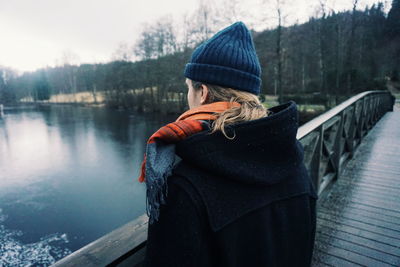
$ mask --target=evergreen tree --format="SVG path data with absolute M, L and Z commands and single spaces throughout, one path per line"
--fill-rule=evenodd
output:
M 42 70 L 38 75 L 38 76 L 35 82 L 33 90 L 34 92 L 33 96 L 35 101 L 38 100 L 46 100 L 50 99 L 50 86 L 49 84 L 44 70 Z
M 388 16 L 386 22 L 386 32 L 387 36 L 389 39 L 398 38 L 400 37 L 400 0 L 393 0 L 391 9 L 388 14 Z
M 6 70 L 1 70 L 0 68 L 0 104 L 12 104 L 16 102 L 16 96 L 12 86 L 10 86 L 9 80 L 7 76 L 8 71 Z
M 389 62 L 390 77 L 394 81 L 400 81 L 400 0 L 393 0 L 391 9 L 388 14 L 386 22 L 386 31 L 387 49 L 391 55 Z

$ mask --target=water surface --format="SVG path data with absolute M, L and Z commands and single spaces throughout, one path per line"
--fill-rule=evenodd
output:
M 136 182 L 144 151 L 146 139 L 162 125 L 174 119 L 170 116 L 144 115 L 113 111 L 101 108 L 92 108 L 61 106 L 54 106 L 8 111 L 0 121 L 0 266 L 29 265 L 48 265 L 144 213 L 145 209 L 145 186 Z

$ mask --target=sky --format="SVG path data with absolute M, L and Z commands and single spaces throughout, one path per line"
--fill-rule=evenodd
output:
M 74 64 L 85 63 L 107 62 L 111 60 L 113 53 L 122 42 L 131 46 L 135 43 L 145 23 L 151 23 L 163 16 L 171 15 L 176 21 L 180 21 L 184 14 L 193 14 L 198 5 L 199 1 L 207 1 L 217 6 L 234 2 L 238 4 L 238 10 L 244 10 L 253 15 L 242 19 L 245 23 L 257 30 L 273 27 L 276 20 L 273 6 L 277 0 L 269 0 L 271 4 L 266 4 L 266 0 L 249 0 L 243 1 L 227 0 L 108 0 L 0 0 L 0 66 L 10 67 L 19 71 L 31 71 L 42 67 L 60 65 L 67 56 Z M 309 17 L 317 15 L 319 0 L 285 0 L 287 4 L 285 8 L 286 16 L 286 24 L 299 23 L 306 21 Z M 353 0 L 326 0 L 328 9 L 339 10 L 351 9 Z M 377 0 L 359 0 L 360 9 L 372 4 Z M 390 2 L 385 5 L 390 6 Z M 261 8 L 271 6 L 271 8 Z

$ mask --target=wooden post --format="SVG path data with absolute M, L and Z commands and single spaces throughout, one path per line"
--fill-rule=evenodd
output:
M 342 153 L 342 143 L 345 143 L 347 139 L 343 140 L 342 139 L 344 124 L 344 111 L 346 110 L 342 110 L 339 114 L 340 118 L 339 123 L 337 130 L 333 147 L 333 151 L 334 153 L 333 157 L 334 167 L 336 170 L 336 177 L 334 178 L 338 179 L 340 175 L 341 167 L 340 161 Z
M 361 107 L 359 122 L 359 126 L 358 124 L 359 130 L 359 143 L 361 143 L 364 135 L 364 130 L 365 118 L 366 100 L 366 98 L 364 98 L 360 101 L 362 102 Z
M 314 182 L 316 186 L 316 190 L 319 194 L 321 182 L 322 176 L 321 178 L 320 168 L 322 152 L 322 148 L 324 135 L 324 129 L 323 125 L 321 125 L 318 130 L 319 136 L 317 145 L 313 159 L 311 163 L 311 177 Z
M 357 102 L 355 102 L 352 106 L 353 108 L 352 115 L 348 131 L 347 136 L 348 140 L 346 140 L 348 146 L 349 152 L 349 158 L 352 158 L 354 154 L 354 152 L 356 129 L 355 124 L 356 126 L 357 115 L 356 110 L 357 112 Z

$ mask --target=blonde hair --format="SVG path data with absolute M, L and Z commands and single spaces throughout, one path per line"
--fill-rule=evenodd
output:
M 238 122 L 247 121 L 258 119 L 269 115 L 269 111 L 262 105 L 258 97 L 250 92 L 240 91 L 230 88 L 207 84 L 195 81 L 189 80 L 192 84 L 192 86 L 195 90 L 199 90 L 203 84 L 208 87 L 208 95 L 205 103 L 211 103 L 220 101 L 237 102 L 242 105 L 238 107 L 233 107 L 221 113 L 216 114 L 217 118 L 211 125 L 211 133 L 214 133 L 218 131 L 222 132 L 226 138 L 234 140 L 235 132 L 231 138 L 226 134 L 225 127 Z

